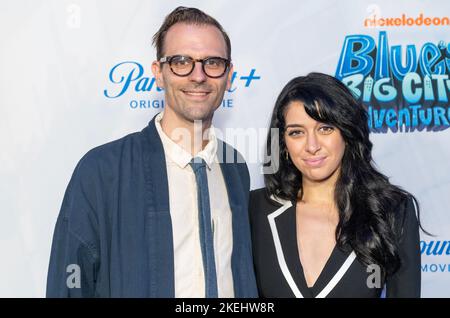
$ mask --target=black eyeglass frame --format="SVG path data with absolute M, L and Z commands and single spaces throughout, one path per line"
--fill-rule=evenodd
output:
M 181 77 L 186 77 L 190 75 L 193 71 L 195 67 L 195 62 L 200 62 L 202 65 L 202 70 L 208 77 L 213 78 L 219 78 L 223 76 L 229 68 L 231 63 L 231 60 L 221 57 L 214 57 L 216 56 L 207 57 L 203 59 L 193 59 L 192 57 L 184 55 L 175 55 L 171 56 L 166 56 L 159 59 L 160 64 L 168 63 L 173 74 L 174 74 Z M 181 57 L 187 58 L 193 61 L 191 69 L 187 74 L 180 74 L 174 71 L 172 67 L 172 62 L 174 58 L 178 58 Z M 208 60 L 212 60 L 210 59 L 218 59 L 224 62 L 225 63 L 225 67 L 223 73 L 217 76 L 212 76 L 207 73 L 205 69 L 205 64 Z

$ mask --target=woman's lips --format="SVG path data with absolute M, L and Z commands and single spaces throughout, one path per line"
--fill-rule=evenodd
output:
M 326 156 L 321 156 L 323 157 L 320 157 L 304 159 L 303 160 L 306 164 L 312 167 L 317 167 L 321 166 L 324 162 L 326 158 Z

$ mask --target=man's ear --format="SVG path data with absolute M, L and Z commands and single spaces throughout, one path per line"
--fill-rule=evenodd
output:
M 234 70 L 234 67 L 232 63 L 230 63 L 230 65 L 227 77 L 227 84 L 226 89 L 227 91 L 231 89 L 231 82 Z
M 156 81 L 157 86 L 160 88 L 164 88 L 164 82 L 162 74 L 161 64 L 157 61 L 153 61 L 151 69 Z

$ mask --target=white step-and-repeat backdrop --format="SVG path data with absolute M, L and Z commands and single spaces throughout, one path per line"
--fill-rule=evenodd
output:
M 423 225 L 436 236 L 421 235 L 423 283 L 422 297 L 450 297 L 450 109 L 448 100 L 450 96 L 450 25 L 450 0 L 408 1 L 254 0 L 192 1 L 96 0 L 9 0 L 0 3 L 0 297 L 41 297 L 45 295 L 46 275 L 53 231 L 65 189 L 76 163 L 89 149 L 143 128 L 153 116 L 164 108 L 163 93 L 157 89 L 149 67 L 156 55 L 150 41 L 165 16 L 178 5 L 198 7 L 218 19 L 230 35 L 235 72 L 232 85 L 215 117 L 215 125 L 225 131 L 224 138 L 239 149 L 249 163 L 253 188 L 263 186 L 260 164 L 269 117 L 277 95 L 286 82 L 296 76 L 318 71 L 337 76 L 357 93 L 369 109 L 375 162 L 394 182 L 415 194 L 421 203 Z M 236 131 L 240 137 L 253 134 L 251 144 L 236 136 Z

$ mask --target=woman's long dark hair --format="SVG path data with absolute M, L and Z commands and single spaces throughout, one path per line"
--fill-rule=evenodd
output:
M 285 86 L 277 99 L 269 128 L 279 128 L 278 140 L 271 137 L 270 131 L 267 140 L 267 152 L 270 162 L 279 161 L 278 170 L 265 175 L 265 182 L 268 193 L 287 200 L 295 200 L 302 195 L 302 174 L 286 156 L 285 131 L 285 113 L 290 102 L 299 101 L 303 103 L 307 114 L 313 119 L 338 128 L 345 142 L 345 150 L 341 164 L 340 174 L 337 180 L 334 197 L 339 213 L 339 221 L 336 231 L 336 240 L 339 247 L 350 246 L 363 264 L 379 264 L 385 276 L 394 273 L 400 266 L 398 247 L 398 221 L 404 220 L 404 216 L 399 216 L 399 203 L 404 203 L 408 196 L 413 199 L 418 211 L 418 202 L 411 194 L 390 183 L 387 177 L 378 171 L 374 166 L 371 152 L 372 144 L 369 138 L 368 116 L 364 106 L 355 99 L 347 87 L 332 76 L 319 73 L 311 73 L 306 76 L 294 78 Z M 272 142 L 279 142 L 279 152 L 271 154 Z

